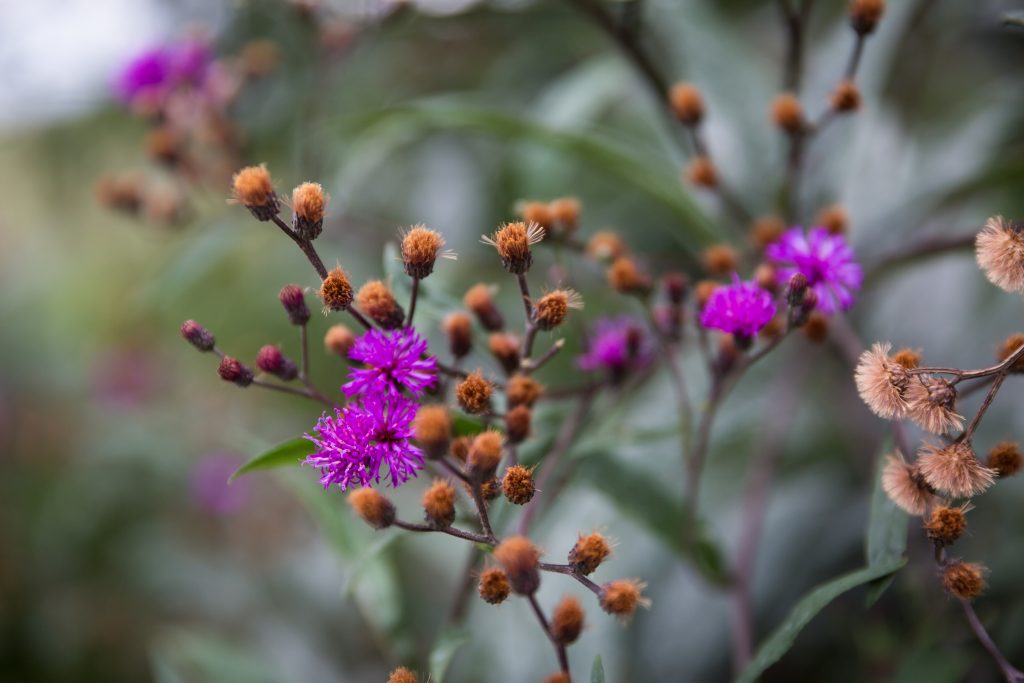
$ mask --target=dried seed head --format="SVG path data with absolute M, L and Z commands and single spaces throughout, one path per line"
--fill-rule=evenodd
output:
M 937 434 L 944 434 L 953 429 L 962 429 L 964 417 L 955 412 L 957 392 L 951 383 L 941 378 L 922 375 L 918 375 L 912 378 L 906 395 L 908 403 L 907 417 L 924 430 Z
M 988 467 L 996 471 L 999 477 L 1006 477 L 1014 475 L 1021 470 L 1024 459 L 1019 449 L 1018 444 L 1014 442 L 1005 441 L 997 444 L 989 451 L 987 461 Z
M 234 200 L 246 207 L 258 220 L 269 221 L 280 212 L 279 201 L 273 187 L 271 178 L 266 166 L 262 165 L 247 167 L 240 170 L 233 176 L 233 196 Z
M 800 133 L 805 128 L 805 122 L 803 108 L 798 98 L 792 93 L 787 92 L 777 96 L 771 105 L 771 116 L 775 125 L 790 134 Z
M 529 376 L 521 374 L 515 374 L 509 380 L 506 389 L 506 395 L 510 406 L 524 405 L 530 407 L 543 395 L 544 390 L 544 386 Z
M 502 566 L 507 574 L 510 585 L 513 591 L 521 595 L 531 595 L 538 589 L 540 582 L 538 566 L 541 552 L 526 538 L 521 536 L 512 536 L 501 542 L 494 550 L 494 557 Z
M 452 437 L 452 422 L 447 407 L 441 404 L 431 404 L 420 406 L 413 422 L 414 437 L 429 458 L 441 458 L 445 453 Z
M 610 582 L 603 585 L 600 597 L 601 606 L 605 611 L 627 621 L 632 616 L 638 607 L 650 607 L 650 600 L 641 596 L 642 590 L 647 586 L 644 582 L 634 579 L 624 579 Z
M 778 216 L 764 216 L 756 220 L 750 228 L 749 239 L 757 248 L 762 249 L 775 242 L 779 239 L 786 228 L 786 224 Z
M 834 204 L 823 209 L 817 216 L 817 224 L 824 228 L 832 234 L 844 234 L 848 231 L 849 219 L 846 211 L 840 204 Z
M 521 465 L 515 465 L 506 469 L 502 481 L 502 489 L 505 496 L 511 503 L 518 505 L 525 505 L 533 498 L 535 491 L 533 476 L 531 470 Z
M 1024 345 L 1024 333 L 1015 333 L 1008 336 L 1002 343 L 997 352 L 997 358 L 1000 362 L 1006 360 Z M 1024 372 L 1024 357 L 1016 362 L 1011 368 L 1011 372 Z
M 505 416 L 507 437 L 510 443 L 520 443 L 529 437 L 531 429 L 532 415 L 531 409 L 525 405 L 520 405 L 509 409 Z
M 967 506 L 952 507 L 946 506 L 939 506 L 934 509 L 925 524 L 924 528 L 929 539 L 940 545 L 951 545 L 963 534 L 967 526 L 965 514 L 969 510 Z
M 180 330 L 182 337 L 200 351 L 205 352 L 212 351 L 215 345 L 215 336 L 199 324 L 193 320 L 186 320 L 181 326 Z
M 478 588 L 479 595 L 485 601 L 491 604 L 499 604 L 505 600 L 509 596 L 511 588 L 508 577 L 504 570 L 497 568 L 489 568 L 481 573 Z
M 491 478 L 483 482 L 480 486 L 481 495 L 485 500 L 490 501 L 495 499 L 500 496 L 502 492 L 500 483 L 496 477 L 492 476 Z M 470 488 L 470 492 L 472 495 L 472 491 Z
M 389 677 L 387 683 L 420 683 L 419 677 L 412 671 L 405 667 L 400 667 L 392 672 Z
M 892 355 L 891 360 L 909 370 L 915 369 L 920 366 L 921 358 L 921 353 L 917 350 L 912 349 L 908 347 L 904 347 Z
M 997 286 L 1009 292 L 1024 292 L 1024 237 L 1019 226 L 1014 224 L 1007 224 L 1000 215 L 988 219 L 983 230 L 976 237 L 976 260 L 988 279 Z
M 336 324 L 329 328 L 325 334 L 324 341 L 325 350 L 345 358 L 356 341 L 356 337 L 349 328 L 342 324 Z
M 531 246 L 543 240 L 545 232 L 541 226 L 535 223 L 514 222 L 505 224 L 491 236 L 482 237 L 483 242 L 495 247 L 498 252 L 506 271 L 516 275 L 526 273 L 532 264 L 532 257 Z
M 488 346 L 491 353 L 500 363 L 505 372 L 510 373 L 516 371 L 520 366 L 520 341 L 518 337 L 510 333 L 497 332 L 490 335 L 488 341 Z
M 573 197 L 562 197 L 552 201 L 549 206 L 551 216 L 554 226 L 561 235 L 568 235 L 574 233 L 578 227 L 581 210 L 581 204 L 579 200 Z
M 820 344 L 827 340 L 829 331 L 829 322 L 827 317 L 819 311 L 812 311 L 807 317 L 801 328 L 804 335 L 811 341 Z
M 840 82 L 831 95 L 830 100 L 831 107 L 837 112 L 846 113 L 852 112 L 859 109 L 861 101 L 860 91 L 853 81 L 849 80 L 845 80 Z
M 541 330 L 550 330 L 562 324 L 568 316 L 569 309 L 583 309 L 583 298 L 573 289 L 558 289 L 544 295 L 535 303 L 535 319 L 538 326 Z
M 231 382 L 240 387 L 246 387 L 252 383 L 254 375 L 252 370 L 235 358 L 228 356 L 224 356 L 221 360 L 218 370 L 219 376 L 225 381 Z
M 703 118 L 705 111 L 703 98 L 698 88 L 691 83 L 679 82 L 672 86 L 669 92 L 669 99 L 673 112 L 682 123 L 692 126 L 698 124 Z
M 272 345 L 265 345 L 259 351 L 257 355 L 257 367 L 262 371 L 277 376 L 283 380 L 288 381 L 295 379 L 298 373 L 297 368 L 294 362 L 284 356 L 279 347 Z
M 467 458 L 467 471 L 474 480 L 478 482 L 484 481 L 492 477 L 501 460 L 503 440 L 501 433 L 494 430 L 488 429 L 475 436 L 471 444 Z
M 176 164 L 182 159 L 183 145 L 182 137 L 166 124 L 153 129 L 146 135 L 146 152 L 156 161 L 171 166 Z
M 885 8 L 885 0 L 851 0 L 849 7 L 850 22 L 852 27 L 858 34 L 865 35 L 869 34 L 874 31 L 884 12 Z
M 553 641 L 563 646 L 568 645 L 576 641 L 583 630 L 585 615 L 579 600 L 572 596 L 565 596 L 555 608 L 553 612 L 550 627 L 550 634 Z
M 607 276 L 610 286 L 621 293 L 643 295 L 647 294 L 651 288 L 651 279 L 647 274 L 641 271 L 635 261 L 631 257 L 621 256 L 614 261 L 608 269 Z
M 600 261 L 612 261 L 627 254 L 628 250 L 624 242 L 616 233 L 609 231 L 601 231 L 593 235 L 587 243 L 586 252 L 588 256 Z
M 467 436 L 459 436 L 452 441 L 451 446 L 451 453 L 454 458 L 463 463 L 467 460 L 469 451 L 472 441 L 471 437 Z
M 324 312 L 346 310 L 350 305 L 353 299 L 353 289 L 346 274 L 339 266 L 331 270 L 321 284 L 319 295 L 324 305 Z
M 493 297 L 494 287 L 481 283 L 475 285 L 468 290 L 464 297 L 463 302 L 466 307 L 475 314 L 483 327 L 490 332 L 501 330 L 504 325 L 503 317 L 494 302 Z
M 446 316 L 442 324 L 442 329 L 448 339 L 450 351 L 455 358 L 462 358 L 469 354 L 472 348 L 472 324 L 469 315 L 461 311 L 455 311 Z
M 611 545 L 602 534 L 595 532 L 585 536 L 581 534 L 568 556 L 568 562 L 576 572 L 585 575 L 592 574 L 611 554 L 612 550 Z
M 906 368 L 892 360 L 889 356 L 891 345 L 887 343 L 875 343 L 871 349 L 862 353 L 855 374 L 855 381 L 861 398 L 876 415 L 885 419 L 902 419 L 906 414 L 908 407 L 907 394 L 912 380 Z
M 996 472 L 983 466 L 978 460 L 969 442 L 961 441 L 943 447 L 939 445 L 928 443 L 924 445 L 919 453 L 918 462 L 922 476 L 931 487 L 952 497 L 969 498 L 984 491 L 993 484 Z
M 348 501 L 358 516 L 375 529 L 382 529 L 392 525 L 396 517 L 396 511 L 394 505 L 384 496 L 374 489 L 365 487 L 356 489 L 349 494 Z
M 934 491 L 921 474 L 917 463 L 911 464 L 906 463 L 901 457 L 895 455 L 889 457 L 883 470 L 881 480 L 883 489 L 889 498 L 899 507 L 909 514 L 917 516 L 922 515 L 935 500 Z
M 987 570 L 983 565 L 956 560 L 948 564 L 943 571 L 943 583 L 945 587 L 951 594 L 960 599 L 970 601 L 979 595 L 985 588 L 985 574 Z
M 525 223 L 534 223 L 545 229 L 549 229 L 554 221 L 554 218 L 549 204 L 541 201 L 528 201 L 522 203 L 518 212 Z
M 423 279 L 432 273 L 438 257 L 454 258 L 454 253 L 442 251 L 445 245 L 443 237 L 437 232 L 430 229 L 423 225 L 414 225 L 403 236 L 401 247 L 403 264 L 406 272 L 412 278 Z
M 405 317 L 403 309 L 397 302 L 390 289 L 383 281 L 374 280 L 366 283 L 361 287 L 356 295 L 356 301 L 359 309 L 385 330 L 393 330 L 403 326 Z
M 310 241 L 315 239 L 322 233 L 322 226 L 326 208 L 329 198 L 319 183 L 305 182 L 294 188 L 292 195 L 293 221 L 293 227 L 297 234 Z
M 304 293 L 302 288 L 294 284 L 290 284 L 283 287 L 279 293 L 279 300 L 287 313 L 290 322 L 294 325 L 305 325 L 310 318 L 310 312 L 306 304 Z
M 735 250 L 729 244 L 719 243 L 706 248 L 702 254 L 701 259 L 703 266 L 708 273 L 714 276 L 724 276 L 733 273 L 738 268 L 738 256 Z
M 698 310 L 702 310 L 705 306 L 713 293 L 721 284 L 711 280 L 700 280 L 695 287 L 695 299 Z
M 775 265 L 770 263 L 760 263 L 755 270 L 752 278 L 760 288 L 773 294 L 777 294 L 779 289 L 778 278 L 778 271 Z
M 706 156 L 697 156 L 688 165 L 685 172 L 686 179 L 692 184 L 699 187 L 708 188 L 715 188 L 718 183 L 718 177 L 716 168 L 711 159 Z
M 424 492 L 422 499 L 426 520 L 437 528 L 444 528 L 450 526 L 455 518 L 455 499 L 456 493 L 454 488 L 449 482 L 438 479 Z

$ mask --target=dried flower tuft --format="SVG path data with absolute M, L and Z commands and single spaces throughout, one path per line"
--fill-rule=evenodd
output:
M 516 374 L 509 379 L 506 389 L 506 394 L 509 405 L 514 406 L 523 405 L 532 407 L 535 403 L 543 394 L 544 390 L 544 386 L 528 375 Z
M 512 536 L 501 542 L 494 550 L 494 557 L 504 568 L 513 591 L 521 595 L 531 595 L 538 589 L 540 582 L 538 566 L 541 552 L 526 538 L 521 536 Z
M 420 683 L 419 677 L 412 671 L 405 667 L 400 667 L 392 672 L 389 677 L 387 683 Z
M 443 237 L 439 233 L 421 224 L 412 226 L 403 236 L 401 246 L 403 264 L 406 272 L 412 278 L 423 279 L 432 273 L 438 257 L 455 259 L 454 252 L 443 251 L 445 244 Z
M 483 327 L 489 331 L 497 331 L 502 329 L 504 325 L 503 317 L 493 301 L 494 287 L 480 283 L 470 288 L 465 295 L 463 301 L 464 305 L 475 314 Z
M 181 326 L 180 330 L 182 337 L 199 350 L 203 352 L 207 352 L 212 351 L 215 345 L 215 336 L 194 320 L 186 320 Z
M 907 393 L 911 383 L 911 378 L 904 366 L 893 361 L 889 356 L 891 345 L 887 343 L 875 343 L 870 350 L 863 352 L 855 372 L 855 382 L 861 398 L 876 415 L 885 419 L 902 419 L 906 414 L 908 407 Z
M 326 331 L 324 341 L 325 350 L 345 358 L 356 342 L 356 337 L 348 327 L 342 324 L 335 324 Z
M 562 197 L 552 201 L 549 206 L 551 217 L 555 227 L 560 235 L 569 235 L 576 231 L 578 226 L 581 212 L 581 204 L 579 200 L 573 197 Z
M 472 326 L 470 317 L 462 311 L 455 311 L 446 316 L 442 324 L 442 328 L 448 339 L 450 351 L 455 358 L 462 358 L 469 354 L 472 348 Z
M 690 126 L 700 123 L 705 113 L 705 107 L 702 95 L 697 87 L 690 83 L 680 82 L 672 86 L 669 92 L 669 100 L 673 111 L 677 118 L 683 123 Z
M 452 422 L 447 407 L 441 404 L 422 405 L 417 412 L 413 424 L 414 437 L 428 457 L 436 459 L 444 455 L 450 442 L 452 434 Z
M 833 235 L 842 235 L 847 232 L 849 224 L 849 219 L 846 211 L 840 204 L 834 204 L 823 209 L 817 216 L 816 223 Z
M 777 96 L 771 105 L 771 117 L 776 126 L 792 135 L 801 133 L 805 126 L 805 121 L 803 108 L 798 98 L 792 93 L 787 92 Z
M 493 387 L 483 376 L 481 372 L 477 370 L 469 375 L 456 386 L 456 396 L 463 409 L 472 414 L 483 414 L 490 410 L 490 403 Z
M 505 224 L 491 236 L 483 236 L 482 241 L 496 248 L 502 261 L 503 266 L 507 272 L 518 275 L 526 273 L 532 264 L 532 253 L 530 247 L 544 239 L 545 231 L 541 226 L 535 223 L 514 222 Z
M 453 457 L 457 460 L 464 463 L 467 460 L 470 447 L 472 442 L 472 438 L 468 436 L 459 436 L 452 440 L 450 449 Z
M 718 184 L 718 174 L 715 166 L 711 159 L 702 155 L 694 158 L 687 167 L 685 172 L 686 178 L 690 183 L 696 186 L 706 188 L 715 188 Z
M 562 324 L 568 316 L 569 309 L 583 309 L 583 299 L 574 289 L 557 289 L 541 297 L 535 305 L 535 319 L 538 326 L 541 330 L 550 330 Z
M 546 230 L 550 228 L 554 222 L 554 218 L 549 204 L 542 201 L 526 201 L 519 206 L 518 211 L 524 222 L 529 223 L 535 223 Z
M 757 247 L 762 249 L 778 240 L 785 231 L 786 225 L 781 218 L 774 216 L 764 216 L 756 220 L 751 227 L 749 235 L 750 241 Z
M 944 434 L 953 429 L 958 430 L 962 428 L 964 418 L 954 411 L 958 393 L 951 383 L 941 378 L 918 375 L 913 378 L 906 394 L 908 403 L 907 416 L 916 424 L 927 431 L 937 434 Z
M 389 287 L 383 281 L 374 280 L 366 283 L 361 287 L 356 295 L 356 301 L 359 309 L 385 330 L 393 330 L 403 326 L 405 315 L 403 309 L 397 302 Z
M 280 291 L 278 297 L 288 316 L 292 325 L 304 325 L 310 320 L 310 312 L 306 304 L 304 292 L 302 288 L 294 284 L 290 284 L 283 287 Z
M 467 472 L 475 482 L 485 481 L 492 477 L 501 460 L 503 440 L 501 432 L 489 429 L 475 436 L 471 444 L 467 458 Z
M 999 443 L 992 447 L 988 454 L 987 461 L 988 467 L 996 471 L 999 477 L 1006 477 L 1014 475 L 1021 470 L 1024 460 L 1016 442 L 1005 441 Z
M 588 575 L 594 572 L 611 554 L 612 550 L 611 545 L 602 534 L 595 532 L 585 536 L 580 535 L 578 540 L 568 555 L 568 562 L 577 573 Z
M 970 442 L 960 441 L 944 447 L 936 444 L 926 443 L 919 453 L 918 462 L 922 476 L 932 488 L 954 497 L 969 498 L 984 491 L 993 484 L 996 472 L 983 466 L 977 458 Z
M 523 441 L 530 436 L 532 418 L 532 412 L 530 408 L 525 405 L 519 405 L 508 410 L 505 417 L 507 437 L 509 442 L 515 444 Z
M 294 380 L 298 375 L 297 367 L 294 362 L 284 356 L 279 347 L 272 345 L 265 345 L 259 351 L 257 355 L 257 367 L 262 371 L 276 376 L 283 380 L 288 381 Z
M 228 356 L 224 356 L 221 360 L 218 370 L 218 373 L 223 380 L 233 383 L 240 387 L 247 387 L 253 382 L 254 376 L 253 371 L 248 367 L 235 358 Z
M 455 518 L 455 499 L 456 493 L 454 488 L 449 482 L 438 479 L 424 492 L 422 499 L 426 519 L 436 528 L 444 528 L 450 526 Z
M 319 183 L 305 182 L 294 188 L 292 195 L 293 227 L 297 234 L 307 241 L 311 241 L 315 239 L 321 234 L 326 208 L 329 198 Z
M 943 571 L 943 583 L 945 587 L 951 594 L 960 599 L 969 601 L 981 594 L 985 587 L 985 581 L 984 577 L 987 570 L 983 565 L 956 560 L 948 564 Z
M 635 260 L 628 256 L 622 256 L 614 260 L 607 272 L 608 281 L 611 287 L 620 292 L 627 294 L 645 295 L 651 290 L 651 281 L 650 276 L 640 270 Z
M 837 112 L 846 113 L 853 112 L 859 109 L 861 102 L 861 95 L 859 89 L 853 81 L 849 80 L 843 80 L 838 85 L 831 95 L 830 100 L 831 107 Z
M 324 305 L 324 312 L 346 310 L 350 305 L 353 299 L 353 289 L 347 275 L 339 266 L 331 270 L 321 284 L 319 295 Z
M 1002 343 L 997 353 L 997 358 L 1000 362 L 1006 360 L 1024 345 L 1024 333 L 1013 333 L 1006 338 Z M 1011 368 L 1011 372 L 1024 372 L 1024 357 L 1015 363 Z
M 909 514 L 914 515 L 922 515 L 935 500 L 934 490 L 925 480 L 920 471 L 918 463 L 909 464 L 896 454 L 888 458 L 882 473 L 881 481 L 883 489 L 889 498 L 899 507 Z
M 511 589 L 508 577 L 504 570 L 497 568 L 491 568 L 481 572 L 478 588 L 478 592 L 482 599 L 491 604 L 499 604 L 505 600 L 509 596 Z
M 964 505 L 959 507 L 941 506 L 935 508 L 925 523 L 924 528 L 929 539 L 940 545 L 951 545 L 962 536 L 967 527 L 965 512 L 969 510 L 968 506 Z
M 884 12 L 885 8 L 885 0 L 852 0 L 849 7 L 849 11 L 851 26 L 858 34 L 865 35 L 869 34 L 874 31 Z
M 396 511 L 394 505 L 384 496 L 375 489 L 364 487 L 353 490 L 348 497 L 348 501 L 358 516 L 375 529 L 383 529 L 392 525 L 396 517 Z
M 594 234 L 587 243 L 586 250 L 587 255 L 592 258 L 601 261 L 613 261 L 618 258 L 627 254 L 628 250 L 624 242 L 616 233 L 609 231 L 601 231 Z
M 987 277 L 992 283 L 1008 292 L 1024 292 L 1024 236 L 1020 225 L 1005 222 L 1001 215 L 988 219 L 983 229 L 977 236 L 975 244 L 977 262 Z
M 572 596 L 565 596 L 553 610 L 550 628 L 550 634 L 553 641 L 563 646 L 568 645 L 576 641 L 583 630 L 585 614 L 579 600 Z
M 521 465 L 515 465 L 506 469 L 505 473 L 502 479 L 502 489 L 505 496 L 511 503 L 518 505 L 525 505 L 533 498 L 535 491 L 533 476 L 531 470 Z
M 634 579 L 614 580 L 603 585 L 600 597 L 601 606 L 605 611 L 627 621 L 632 616 L 638 607 L 649 607 L 651 603 L 648 598 L 642 597 L 641 592 L 647 586 L 644 582 Z
M 499 362 L 507 374 L 516 371 L 520 366 L 520 341 L 518 337 L 510 333 L 501 332 L 497 332 L 490 335 L 488 342 L 488 346 L 491 353 Z
M 265 165 L 242 168 L 233 176 L 233 196 L 234 200 L 246 207 L 258 220 L 269 221 L 279 213 L 280 203 L 274 190 L 270 175 Z
M 712 245 L 704 250 L 701 257 L 702 264 L 705 270 L 713 276 L 726 276 L 736 271 L 738 264 L 738 256 L 736 250 L 728 244 L 721 243 Z
M 920 366 L 921 358 L 921 353 L 917 350 L 912 349 L 908 347 L 904 347 L 891 356 L 891 360 L 909 370 L 915 369 Z

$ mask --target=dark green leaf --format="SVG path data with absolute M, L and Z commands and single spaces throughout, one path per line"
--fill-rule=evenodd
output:
M 590 678 L 591 683 L 605 683 L 605 674 L 602 659 L 600 655 L 596 655 L 592 665 Z
M 888 498 L 881 485 L 881 477 L 891 445 L 886 443 L 878 459 L 866 537 L 866 559 L 869 567 L 901 559 L 905 553 L 909 517 Z M 893 581 L 894 574 L 873 582 L 868 590 L 867 604 L 871 605 L 877 600 Z
M 453 426 L 453 431 L 456 436 L 470 436 L 478 434 L 485 430 L 485 425 L 481 419 L 461 413 L 455 413 L 452 418 Z
M 470 641 L 470 636 L 468 630 L 461 628 L 452 628 L 442 632 L 429 656 L 430 680 L 435 683 L 442 683 L 445 675 L 456 653 L 461 646 Z
M 249 460 L 231 475 L 229 482 L 254 471 L 273 469 L 297 464 L 307 456 L 313 453 L 314 445 L 308 439 L 298 437 L 279 444 Z
M 803 597 L 794 607 L 788 616 L 759 647 L 752 661 L 742 673 L 735 679 L 734 683 L 752 683 L 765 671 L 782 657 L 792 646 L 801 630 L 825 607 L 839 596 L 855 587 L 890 575 L 901 568 L 906 562 L 904 557 L 871 566 L 843 575 L 817 587 Z

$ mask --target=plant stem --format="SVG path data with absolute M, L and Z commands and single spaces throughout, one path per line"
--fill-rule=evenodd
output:
M 304 239 L 289 227 L 279 216 L 275 215 L 272 220 L 303 252 L 322 280 L 327 278 L 328 272 L 324 265 L 311 241 Z
M 423 524 L 417 524 L 401 521 L 403 520 L 394 520 L 393 525 L 408 531 L 427 533 L 433 532 L 442 533 L 476 543 L 479 543 L 492 546 L 496 544 L 496 540 L 493 535 L 485 536 L 453 527 L 447 527 L 437 528 Z
M 412 280 L 409 309 L 405 327 L 411 327 L 413 323 L 413 319 L 415 311 L 418 296 L 420 279 L 413 276 Z
M 561 671 L 569 675 L 569 667 L 566 650 L 565 646 L 555 641 L 554 637 L 551 631 L 549 623 L 536 599 L 535 594 L 529 594 L 528 600 L 532 608 L 546 635 L 554 647 Z

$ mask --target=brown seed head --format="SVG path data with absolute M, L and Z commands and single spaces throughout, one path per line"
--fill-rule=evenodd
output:
M 776 216 L 764 216 L 756 220 L 751 227 L 749 235 L 751 242 L 761 250 L 778 240 L 787 227 L 782 219 Z
M 1017 443 L 1008 441 L 997 443 L 989 452 L 987 460 L 988 467 L 996 471 L 999 477 L 1006 477 L 1014 475 L 1021 470 L 1024 460 L 1020 451 Z
M 481 573 L 478 588 L 479 595 L 482 599 L 491 604 L 499 604 L 505 600 L 509 596 L 511 589 L 508 577 L 504 570 L 497 568 L 490 568 L 485 570 Z
M 698 124 L 703 118 L 705 111 L 703 98 L 698 88 L 690 83 L 680 82 L 673 85 L 669 92 L 669 99 L 673 112 L 682 123 L 692 126 Z
M 649 599 L 642 597 L 641 593 L 646 584 L 636 579 L 624 579 L 606 583 L 602 588 L 600 599 L 601 606 L 605 611 L 627 621 L 632 616 L 638 607 L 649 607 L 650 603 Z
M 534 223 L 545 229 L 550 228 L 554 220 L 549 203 L 538 201 L 529 201 L 522 203 L 519 209 L 519 213 L 525 223 Z
M 400 667 L 392 672 L 389 677 L 387 683 L 420 683 L 419 677 L 411 670 L 405 667 Z
M 264 165 L 243 168 L 236 173 L 233 178 L 233 198 L 247 208 L 259 220 L 268 221 L 279 212 L 279 201 L 274 191 L 271 176 Z
M 469 315 L 461 311 L 456 311 L 446 316 L 442 324 L 442 328 L 448 339 L 450 351 L 455 358 L 465 357 L 472 350 L 472 325 Z
M 628 251 L 627 247 L 620 237 L 616 233 L 609 231 L 601 231 L 593 235 L 587 244 L 586 251 L 587 255 L 599 261 L 613 261 L 618 258 L 625 255 Z
M 1015 333 L 1008 336 L 1002 343 L 997 352 L 997 359 L 1001 362 L 1006 360 L 1024 345 L 1024 333 Z M 1011 368 L 1011 372 L 1024 372 L 1024 357 L 1016 362 Z
M 904 366 L 893 361 L 889 356 L 891 345 L 887 343 L 875 343 L 871 349 L 863 352 L 855 372 L 855 381 L 861 398 L 876 415 L 885 419 L 902 419 L 906 414 L 908 407 L 908 392 L 911 382 L 911 377 Z
M 917 462 L 921 473 L 925 480 L 932 488 L 953 497 L 968 498 L 983 492 L 994 483 L 996 472 L 983 466 L 978 460 L 970 443 L 965 440 L 945 446 L 927 443 L 921 448 Z
M 494 557 L 504 568 L 513 591 L 521 595 L 531 595 L 539 588 L 540 579 L 538 566 L 541 553 L 527 538 L 520 536 L 512 536 L 501 542 L 494 550 Z
M 437 528 L 444 528 L 450 526 L 455 518 L 455 499 L 456 493 L 454 488 L 449 482 L 438 479 L 423 493 L 422 502 L 425 513 L 425 519 Z
M 507 437 L 510 443 L 520 443 L 530 436 L 532 417 L 532 410 L 524 404 L 510 408 L 507 412 L 505 417 Z
M 563 646 L 568 645 L 576 641 L 583 630 L 585 615 L 579 600 L 572 596 L 565 596 L 555 608 L 553 612 L 550 627 L 550 635 L 555 642 Z
M 329 198 L 319 183 L 305 182 L 294 188 L 292 195 L 293 221 L 293 226 L 297 233 L 307 240 L 313 240 L 320 235 L 327 205 Z
M 611 555 L 612 549 L 610 543 L 602 534 L 595 532 L 585 536 L 581 534 L 568 556 L 568 562 L 576 572 L 585 575 L 590 575 Z
M 1007 224 L 1001 216 L 989 218 L 982 231 L 977 235 L 975 244 L 977 263 L 992 283 L 1008 292 L 1024 292 L 1024 236 L 1017 225 Z
M 423 279 L 432 273 L 438 256 L 455 257 L 451 254 L 442 252 L 445 242 L 441 234 L 420 224 L 412 226 L 403 236 L 401 247 L 403 264 L 406 272 L 412 278 Z
M 686 179 L 692 184 L 699 187 L 708 188 L 713 188 L 717 186 L 718 182 L 718 177 L 716 168 L 711 159 L 705 156 L 697 156 L 688 165 L 685 172 Z
M 831 106 L 836 112 L 847 113 L 855 111 L 859 109 L 861 102 L 861 95 L 859 89 L 853 81 L 845 80 L 840 82 L 830 97 L 830 102 Z
M 558 289 L 542 296 L 535 306 L 535 319 L 538 326 L 541 330 L 550 330 L 562 324 L 566 319 L 570 308 L 583 309 L 582 297 L 575 291 L 571 289 Z
M 463 463 L 467 460 L 470 447 L 472 442 L 472 438 L 468 436 L 461 436 L 454 438 L 451 444 L 451 453 L 454 458 Z
M 514 222 L 505 224 L 491 236 L 483 238 L 484 243 L 494 246 L 498 252 L 506 271 L 518 275 L 527 272 L 532 264 L 531 246 L 543 240 L 545 233 L 544 228 L 535 223 Z
M 945 587 L 951 594 L 960 599 L 970 601 L 979 595 L 985 589 L 985 578 L 986 569 L 982 564 L 963 562 L 958 560 L 952 562 L 946 566 L 943 572 L 943 583 Z
M 889 498 L 899 507 L 909 514 L 914 515 L 922 515 L 935 500 L 934 491 L 921 474 L 917 463 L 908 464 L 900 456 L 890 456 L 887 461 L 882 473 L 881 481 L 883 489 Z
M 865 35 L 873 32 L 884 13 L 885 7 L 885 0 L 851 0 L 849 7 L 849 13 L 851 26 L 858 34 Z
M 964 417 L 955 412 L 957 392 L 951 383 L 941 378 L 924 375 L 916 375 L 912 379 L 906 395 L 908 402 L 907 416 L 916 424 L 927 431 L 937 434 L 944 434 L 953 429 L 962 429 Z
M 574 233 L 578 227 L 581 210 L 581 204 L 579 200 L 573 197 L 564 197 L 553 200 L 550 204 L 549 208 L 554 225 L 560 234 L 566 235 Z
M 339 266 L 331 270 L 321 284 L 319 295 L 324 304 L 324 312 L 345 310 L 349 307 L 353 299 L 353 289 L 346 274 Z
M 183 150 L 182 137 L 168 126 L 164 125 L 151 130 L 146 137 L 146 146 L 147 152 L 155 161 L 172 166 L 181 160 Z
M 908 347 L 904 347 L 891 356 L 891 360 L 909 370 L 915 369 L 920 366 L 921 359 L 921 355 L 920 351 Z
M 968 508 L 964 506 L 957 507 L 939 506 L 934 509 L 924 526 L 928 538 L 940 545 L 951 545 L 963 534 L 967 526 L 965 514 Z
M 502 481 L 502 489 L 505 496 L 511 503 L 518 505 L 525 505 L 533 498 L 535 491 L 533 476 L 531 470 L 521 465 L 515 465 L 506 469 Z
M 760 263 L 755 270 L 752 278 L 760 288 L 773 294 L 779 293 L 778 271 L 775 265 L 770 263 Z
M 497 431 L 488 429 L 475 436 L 471 444 L 467 458 L 467 469 L 472 478 L 478 482 L 489 479 L 495 472 L 501 459 L 503 440 L 502 434 Z
M 724 276 L 733 273 L 738 268 L 738 256 L 735 250 L 729 244 L 719 243 L 708 247 L 704 251 L 701 258 L 703 266 L 708 273 L 714 276 Z
M 543 394 L 544 390 L 544 386 L 529 376 L 520 374 L 515 374 L 509 380 L 506 389 L 506 395 L 510 406 L 526 405 L 531 408 Z
M 365 487 L 356 489 L 349 494 L 348 501 L 358 516 L 375 529 L 382 529 L 392 525 L 396 516 L 396 511 L 393 504 L 384 496 L 374 489 Z
M 787 92 L 777 96 L 771 105 L 771 116 L 774 124 L 783 130 L 791 134 L 801 133 L 805 125 L 803 108 L 798 98 L 792 93 Z
M 356 341 L 356 337 L 349 328 L 342 324 L 336 324 L 329 328 L 325 334 L 324 341 L 325 350 L 330 353 L 334 353 L 342 357 L 347 357 L 349 351 Z
M 492 476 L 491 478 L 483 482 L 480 486 L 481 495 L 485 500 L 490 501 L 495 499 L 501 495 L 502 491 L 500 482 L 496 476 Z M 472 494 L 472 488 L 469 489 L 471 496 Z
M 383 281 L 374 280 L 366 283 L 362 286 L 356 295 L 356 301 L 359 309 L 384 329 L 393 330 L 403 326 L 405 316 L 403 310 L 394 297 L 390 289 Z
M 452 434 L 452 423 L 447 407 L 441 404 L 430 404 L 419 407 L 413 422 L 413 429 L 416 441 L 421 445 L 428 457 L 437 459 L 444 455 L 450 442 Z
M 702 310 L 705 306 L 713 293 L 721 284 L 711 280 L 702 280 L 697 282 L 695 289 L 695 300 L 697 304 L 698 310 Z
M 829 319 L 820 312 L 815 310 L 811 312 L 802 326 L 801 330 L 806 337 L 811 341 L 820 344 L 827 340 L 829 331 Z
M 849 219 L 846 211 L 840 204 L 834 204 L 823 209 L 817 216 L 817 224 L 823 227 L 833 234 L 844 234 L 848 231 Z
M 240 387 L 246 387 L 250 385 L 254 379 L 254 375 L 252 370 L 237 359 L 230 356 L 224 356 L 221 360 L 218 370 L 219 376 L 225 381 L 231 382 Z
M 495 305 L 493 298 L 493 287 L 485 284 L 479 283 L 470 288 L 464 296 L 463 302 L 466 307 L 475 314 L 483 327 L 490 332 L 501 330 L 504 325 L 503 317 Z
M 621 256 L 615 260 L 607 270 L 607 276 L 610 286 L 621 293 L 643 295 L 649 292 L 651 288 L 651 281 L 650 276 L 640 270 L 634 259 L 628 256 Z
M 488 346 L 491 353 L 499 362 L 507 374 L 516 371 L 520 366 L 520 341 L 518 337 L 510 333 L 501 332 L 497 332 L 490 335 L 488 339 Z

